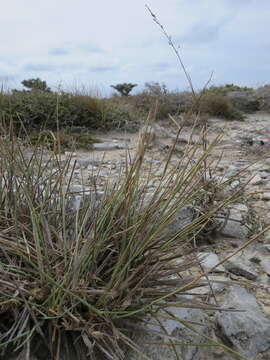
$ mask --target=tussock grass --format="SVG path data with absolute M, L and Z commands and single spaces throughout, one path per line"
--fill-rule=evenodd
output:
M 187 271 L 199 263 L 190 245 L 218 209 L 232 200 L 228 198 L 224 204 L 214 207 L 206 214 L 195 209 L 209 198 L 211 191 L 205 182 L 206 161 L 218 139 L 203 151 L 198 145 L 188 146 L 177 166 L 169 166 L 173 150 L 169 155 L 156 190 L 150 194 L 146 192 L 151 176 L 151 169 L 146 177 L 142 172 L 147 144 L 147 139 L 140 141 L 135 158 L 131 160 L 127 153 L 125 166 L 119 176 L 119 180 L 112 185 L 109 181 L 100 200 L 94 192 L 82 192 L 79 207 L 74 208 L 74 196 L 70 186 L 73 180 L 73 170 L 70 158 L 63 163 L 60 156 L 51 153 L 50 158 L 43 148 L 28 149 L 10 134 L 0 140 L 0 169 L 1 173 L 0 192 L 0 318 L 0 355 L 6 359 L 13 353 L 25 352 L 43 358 L 68 359 L 73 357 L 95 359 L 125 359 L 125 348 L 137 348 L 130 338 L 131 331 L 146 314 L 157 314 L 160 309 L 173 306 L 189 307 L 184 296 L 191 288 L 203 286 L 204 282 L 187 275 Z M 178 213 L 188 208 L 193 209 L 194 218 L 170 233 L 166 230 Z M 189 306 L 206 309 L 211 309 L 216 307 L 198 303 Z M 52 161 L 57 165 L 54 169 L 45 165 Z

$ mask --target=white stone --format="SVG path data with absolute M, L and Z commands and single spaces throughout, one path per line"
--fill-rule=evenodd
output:
M 119 149 L 123 149 L 124 147 L 123 145 L 112 143 L 95 143 L 97 144 L 93 144 L 93 150 L 106 151 Z
M 261 194 L 261 199 L 267 201 L 269 201 L 270 199 L 270 192 L 265 192 Z
M 198 254 L 199 258 L 203 258 L 202 262 L 201 264 L 204 270 L 207 271 L 209 270 L 218 264 L 220 261 L 218 257 L 215 253 L 209 252 L 203 252 Z M 214 269 L 213 272 L 225 272 L 225 269 L 223 265 L 220 265 Z
M 229 293 L 226 297 L 226 301 L 223 307 L 232 307 L 238 310 L 245 310 L 242 312 L 217 312 L 216 319 L 220 329 L 221 334 L 233 344 L 234 348 L 249 359 L 255 359 L 258 353 L 265 351 L 270 347 L 269 337 L 270 339 L 270 321 L 262 312 L 254 296 L 249 293 L 245 289 L 238 286 L 234 286 L 229 289 Z
M 258 274 L 255 270 L 253 266 L 246 258 L 246 257 L 238 254 L 234 256 L 224 263 L 224 267 L 230 272 L 238 276 L 242 276 L 249 280 L 254 280 L 257 278 Z
M 264 259 L 260 264 L 263 269 L 267 274 L 269 277 L 270 275 L 270 259 Z
M 261 176 L 257 174 L 251 179 L 250 184 L 253 185 L 259 185 L 263 183 L 263 180 Z
M 235 204 L 232 206 L 232 210 L 233 209 L 236 211 L 238 211 L 242 213 L 247 213 L 248 211 L 248 207 L 244 204 L 238 203 L 240 204 Z

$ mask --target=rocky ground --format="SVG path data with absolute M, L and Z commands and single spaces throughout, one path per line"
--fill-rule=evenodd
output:
M 243 310 L 242 312 L 203 312 L 199 310 L 190 310 L 180 309 L 174 310 L 180 318 L 194 320 L 196 329 L 238 351 L 249 359 L 264 360 L 270 359 L 270 232 L 266 232 L 264 236 L 215 269 L 208 277 L 220 281 L 214 284 L 214 295 L 211 287 L 206 287 L 189 296 L 210 301 L 211 303 Z M 270 115 L 263 113 L 248 115 L 245 121 L 227 121 L 213 118 L 209 122 L 208 140 L 212 141 L 218 133 L 223 132 L 222 139 L 211 155 L 216 160 L 221 158 L 216 168 L 216 174 L 221 178 L 229 178 L 242 169 L 246 169 L 240 179 L 240 185 L 249 182 L 244 191 L 251 194 L 248 199 L 240 201 L 232 206 L 229 219 L 214 241 L 205 244 L 198 249 L 200 256 L 205 257 L 203 268 L 207 271 L 221 260 L 227 257 L 242 246 L 249 238 L 270 222 L 269 214 L 270 204 L 270 142 L 248 144 L 248 139 L 261 135 L 270 136 Z M 80 192 L 83 188 L 87 190 L 96 189 L 101 192 L 108 177 L 116 179 L 125 163 L 127 148 L 132 158 L 137 145 L 139 134 L 115 133 L 97 135 L 103 142 L 96 144 L 94 151 L 88 153 L 79 151 L 73 154 L 65 153 L 75 161 L 75 177 L 77 181 L 71 186 L 74 192 Z M 146 165 L 155 174 L 149 185 L 148 192 L 153 191 L 160 172 L 160 168 L 170 148 L 175 131 L 172 124 L 160 124 L 155 126 L 155 133 L 152 137 L 152 146 L 148 149 Z M 180 359 L 187 360 L 206 360 L 217 359 L 226 360 L 234 358 L 228 354 L 221 348 L 191 347 L 179 347 L 176 350 Z M 145 339 L 154 342 L 158 336 L 151 335 L 146 328 L 142 331 L 141 341 L 143 350 L 157 360 L 175 358 L 175 352 L 165 347 L 143 344 Z M 186 343 L 190 341 L 201 343 L 205 341 L 201 336 L 195 337 L 176 322 L 164 320 L 164 325 L 169 334 L 179 337 Z M 191 129 L 186 127 L 180 137 L 179 146 L 176 150 L 172 162 L 177 161 L 184 145 L 189 140 Z M 191 140 L 197 141 L 200 133 L 196 129 Z M 138 359 L 141 357 L 134 354 L 129 359 Z M 240 186 L 237 181 L 230 186 Z

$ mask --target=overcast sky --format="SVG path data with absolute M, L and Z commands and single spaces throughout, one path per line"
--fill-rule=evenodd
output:
M 9 84 L 14 87 L 24 79 L 39 77 L 47 82 L 53 88 L 61 86 L 98 88 L 103 93 L 111 92 L 110 85 L 122 82 L 135 82 L 141 87 L 148 81 L 165 82 L 170 89 L 186 89 L 188 86 L 176 57 L 158 26 L 154 23 L 145 7 L 146 2 L 157 16 L 180 50 L 182 58 L 197 88 L 202 87 L 214 71 L 212 83 L 216 84 L 233 83 L 256 87 L 270 82 L 270 0 L 109 0 L 18 0 L 6 1 L 2 0 L 0 19 L 0 80 L 9 79 Z

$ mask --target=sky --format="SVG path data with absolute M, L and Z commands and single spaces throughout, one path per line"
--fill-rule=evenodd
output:
M 159 27 L 153 20 L 145 5 L 146 3 L 162 24 L 176 46 L 196 89 L 202 88 L 211 76 L 211 84 L 218 85 L 232 83 L 244 86 L 258 87 L 270 82 L 270 0 L 103 0 L 13 0 L 3 2 L 1 6 L 0 21 L 0 82 L 17 88 L 22 80 L 38 77 L 46 81 L 52 89 L 65 89 L 95 91 L 102 94 L 110 94 L 113 90 L 110 85 L 126 82 L 138 84 L 137 90 L 141 90 L 146 82 L 156 82 L 165 83 L 170 90 L 188 90 L 188 84 L 175 53 Z

